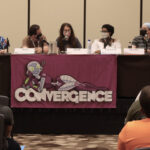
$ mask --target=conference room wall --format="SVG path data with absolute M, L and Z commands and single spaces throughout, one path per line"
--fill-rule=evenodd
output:
M 150 0 L 143 0 L 143 23 L 146 22 L 150 22 Z
M 79 39 L 82 45 L 83 41 L 83 4 L 84 4 L 83 0 L 31 0 L 31 25 L 34 24 L 39 24 L 41 27 L 43 33 L 47 38 L 48 42 L 51 41 L 55 41 L 59 34 L 59 30 L 62 23 L 67 22 L 71 23 L 75 32 L 75 34 Z
M 140 22 L 140 0 L 87 0 L 87 36 L 86 42 L 88 38 L 89 39 L 94 40 L 92 39 L 100 38 L 100 36 L 101 26 L 104 24 L 111 24 L 115 27 L 115 31 L 114 38 L 119 39 L 121 43 L 123 48 L 128 46 L 128 42 L 132 40 L 135 36 L 139 34 Z
M 13 52 L 15 47 L 20 47 L 22 43 L 22 39 L 26 36 L 27 32 L 27 0 L 1 0 L 0 20 L 0 35 L 5 37 L 6 38 L 8 37 L 10 41 L 10 52 Z

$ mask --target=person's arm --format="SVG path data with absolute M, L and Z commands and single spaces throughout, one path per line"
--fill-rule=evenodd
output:
M 139 96 L 140 98 L 141 90 L 135 100 L 130 107 L 127 113 L 127 115 L 125 119 L 125 125 L 128 121 L 139 120 L 141 119 L 144 118 L 144 115 L 141 111 L 141 106 L 139 100 Z
M 49 50 L 49 46 L 48 45 L 44 45 L 43 49 L 43 53 L 46 54 L 48 54 Z
M 115 48 L 117 49 L 121 49 L 121 44 L 119 40 L 116 40 L 115 43 Z
M 42 47 L 36 47 L 35 49 L 35 53 L 38 54 L 42 53 Z
M 22 46 L 20 47 L 24 48 L 28 48 L 27 40 L 27 36 L 26 38 L 24 38 L 22 42 Z
M 7 49 L 1 49 L 0 52 L 0 54 L 4 54 L 7 53 Z
M 75 48 L 82 48 L 80 41 L 79 42 L 78 38 L 76 38 L 76 45 L 77 47 Z
M 43 43 L 43 52 L 44 54 L 48 54 L 49 50 L 49 47 L 46 37 L 43 35 L 41 38 L 42 43 L 44 40 L 45 42 Z M 41 53 L 42 51 L 42 49 L 41 48 L 37 48 L 39 49 L 39 52 L 37 53 Z M 42 46 L 42 45 L 41 44 L 41 46 Z
M 91 53 L 94 54 L 100 54 L 100 50 L 97 42 L 96 39 L 92 44 L 91 49 Z
M 124 142 L 120 139 L 120 138 L 119 136 L 118 143 L 118 150 L 126 150 Z
M 137 48 L 138 41 L 136 37 L 132 40 L 132 48 Z

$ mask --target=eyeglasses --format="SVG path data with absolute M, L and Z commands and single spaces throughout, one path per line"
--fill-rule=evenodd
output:
M 71 32 L 70 28 L 69 30 L 64 30 L 64 32 Z

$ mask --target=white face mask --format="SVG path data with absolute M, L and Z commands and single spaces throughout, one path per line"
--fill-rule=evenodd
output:
M 104 37 L 104 39 L 109 37 L 109 33 L 107 32 L 102 32 L 101 35 L 103 39 Z

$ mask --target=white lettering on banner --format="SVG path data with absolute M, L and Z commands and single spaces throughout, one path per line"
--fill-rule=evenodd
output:
M 112 102 L 112 96 L 113 92 L 111 91 L 90 91 L 92 92 L 86 91 L 78 91 L 80 92 L 74 91 L 48 91 L 45 89 L 40 93 L 31 88 L 27 90 L 23 88 L 18 88 L 15 92 L 15 97 L 17 101 L 22 102 L 26 101 L 34 103 L 33 102 L 49 101 L 50 102 L 70 102 L 74 103 L 87 102 L 97 102 L 101 103 L 102 102 Z

